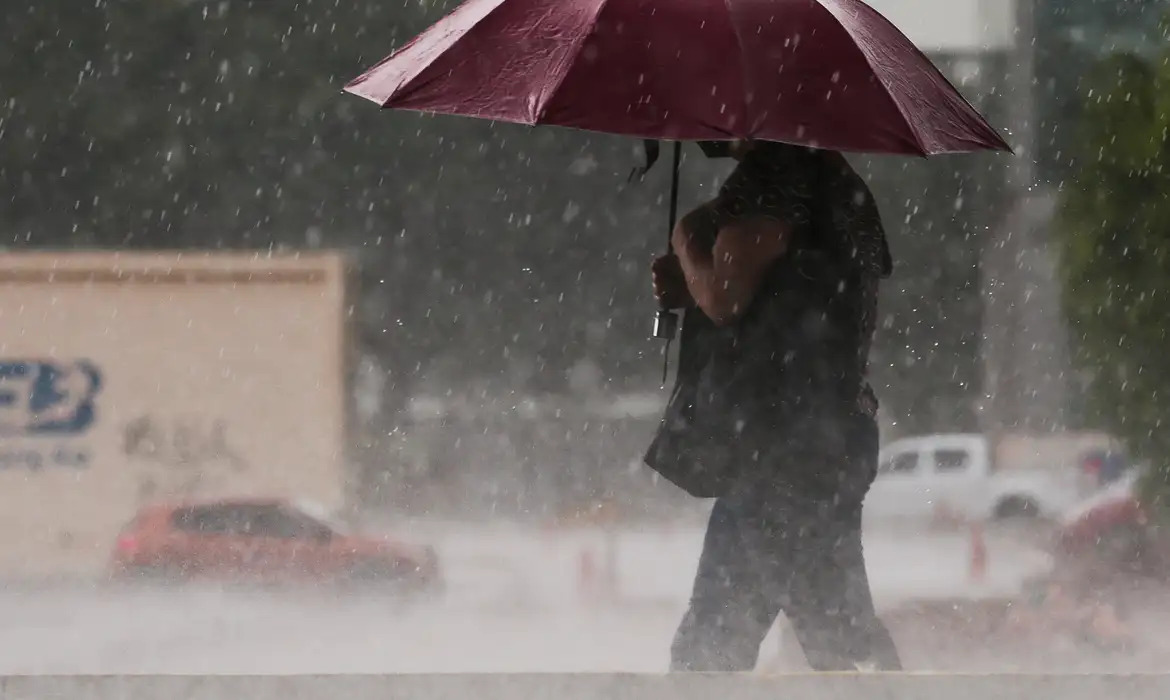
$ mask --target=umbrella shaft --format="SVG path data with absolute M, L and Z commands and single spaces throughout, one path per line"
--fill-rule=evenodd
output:
M 682 141 L 676 141 L 673 147 L 672 174 L 669 209 L 669 222 L 667 233 L 667 253 L 672 252 L 671 239 L 672 235 L 677 222 L 677 216 L 680 182 Z
M 673 148 L 672 169 L 667 236 L 667 254 L 672 253 L 672 246 L 671 241 L 677 220 L 680 180 L 682 141 L 675 141 Z M 661 308 L 655 318 L 654 333 L 655 338 L 665 339 L 666 343 L 663 353 L 663 377 L 662 382 L 664 387 L 668 379 L 670 344 L 678 332 L 678 316 L 672 311 Z

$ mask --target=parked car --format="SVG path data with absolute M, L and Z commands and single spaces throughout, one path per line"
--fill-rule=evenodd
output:
M 154 580 L 193 580 L 204 579 L 277 583 L 307 581 L 383 582 L 414 591 L 435 591 L 443 588 L 438 559 L 433 547 L 413 545 L 389 539 L 359 536 L 298 504 L 280 499 L 244 499 L 155 505 L 141 509 L 119 535 L 112 556 L 113 575 L 119 578 L 148 578 Z
M 1048 467 L 1022 466 L 1005 467 L 998 463 L 997 451 L 985 436 L 977 434 L 937 434 L 897 440 L 884 447 L 880 452 L 878 474 L 868 494 L 865 505 L 867 517 L 879 519 L 893 518 L 928 519 L 941 513 L 976 519 L 1039 516 L 1056 517 L 1097 488 L 1096 474 L 1088 475 L 1075 462 L 1065 466 L 1057 461 Z
M 1131 470 L 1092 497 L 1071 508 L 1062 516 L 1055 540 L 1057 556 L 1084 562 L 1091 560 L 1119 569 L 1152 572 L 1164 569 L 1164 564 L 1170 562 L 1170 545 L 1165 534 L 1151 521 L 1136 493 L 1141 471 Z

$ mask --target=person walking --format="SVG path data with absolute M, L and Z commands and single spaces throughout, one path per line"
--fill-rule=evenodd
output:
M 700 143 L 709 156 L 731 156 L 739 162 L 715 199 L 685 215 L 673 231 L 672 254 L 653 261 L 654 292 L 664 308 L 686 309 L 678 383 L 660 429 L 646 455 L 647 465 L 667 474 L 684 462 L 693 474 L 707 473 L 691 493 L 715 497 L 688 607 L 671 646 L 671 671 L 742 672 L 755 668 L 761 643 L 781 611 L 787 616 L 813 670 L 901 669 L 895 644 L 876 613 L 866 573 L 861 540 L 862 503 L 876 474 L 878 443 L 877 401 L 866 380 L 870 343 L 875 330 L 879 280 L 890 275 L 892 264 L 876 204 L 864 182 L 840 153 L 761 141 Z

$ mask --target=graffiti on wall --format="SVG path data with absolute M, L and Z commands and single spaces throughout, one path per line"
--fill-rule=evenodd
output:
M 228 440 L 227 422 L 221 419 L 177 418 L 168 419 L 145 415 L 128 422 L 123 433 L 123 447 L 126 455 L 177 468 L 188 467 L 201 467 L 220 463 L 235 468 L 246 467 L 246 462 Z
M 94 364 L 84 360 L 65 361 L 55 360 L 0 360 L 0 470 L 37 470 L 53 468 L 83 469 L 89 466 L 92 457 L 84 441 L 95 422 L 97 397 L 102 386 L 102 374 Z
M 228 422 L 222 419 L 185 416 L 169 417 L 154 415 L 142 415 L 128 422 L 124 427 L 122 447 L 125 455 L 150 467 L 141 479 L 139 490 L 143 498 L 157 495 L 161 492 L 170 495 L 194 495 L 218 476 L 245 471 L 249 464 L 229 438 Z

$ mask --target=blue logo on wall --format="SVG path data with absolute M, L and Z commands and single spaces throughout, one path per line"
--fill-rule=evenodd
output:
M 43 440 L 76 438 L 85 434 L 95 421 L 95 399 L 102 386 L 101 373 L 95 365 L 86 361 L 49 361 L 19 360 L 15 361 L 0 361 L 0 469 L 22 468 L 35 469 L 50 466 L 86 467 L 89 460 L 88 453 L 73 446 L 56 444 L 44 445 Z M 38 439 L 35 447 L 23 439 L 20 447 L 10 448 L 8 443 L 17 438 Z

